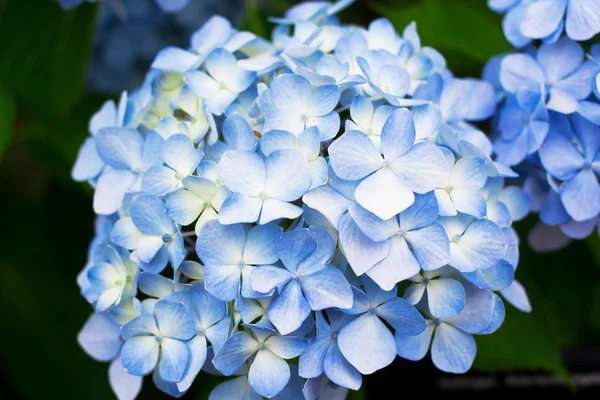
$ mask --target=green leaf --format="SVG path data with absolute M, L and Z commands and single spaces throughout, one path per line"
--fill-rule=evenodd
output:
M 103 400 L 114 398 L 108 382 L 108 363 L 93 361 L 77 344 L 76 335 L 93 310 L 81 296 L 75 281 L 76 275 L 85 263 L 88 242 L 92 236 L 93 216 L 89 203 L 89 198 L 54 182 L 48 182 L 47 191 L 36 196 L 27 195 L 19 187 L 19 182 L 2 179 L 0 185 L 12 194 L 5 201 L 4 206 L 12 211 L 3 215 L 3 229 L 11 234 L 4 235 L 0 245 L 0 270 L 2 274 L 0 281 L 0 318 L 2 325 L 0 332 L 0 367 L 18 398 L 37 400 L 52 398 L 67 398 L 93 400 Z M 36 173 L 28 168 L 20 171 L 25 177 L 30 173 Z
M 42 0 L 7 0 L 0 18 L 0 84 L 16 98 L 17 103 L 46 116 L 57 117 L 66 117 L 71 106 L 82 94 L 88 57 L 91 47 L 95 25 L 96 6 L 89 3 L 68 12 L 63 11 L 56 1 Z
M 13 135 L 16 112 L 16 107 L 12 98 L 0 86 L 0 160 Z
M 270 33 L 271 25 L 268 21 L 268 16 L 260 5 L 257 0 L 247 0 L 246 5 L 245 18 L 241 27 L 242 30 L 251 32 L 263 38 L 270 38 Z
M 481 73 L 481 67 L 491 58 L 511 49 L 503 34 L 501 27 L 501 17 L 486 8 L 483 0 L 477 2 L 461 0 L 428 0 L 406 7 L 405 3 L 399 2 L 391 6 L 374 5 L 373 7 L 390 20 L 400 32 L 412 21 L 416 22 L 419 35 L 423 46 L 430 46 L 441 52 L 447 60 L 450 69 L 457 74 L 467 73 L 478 77 Z M 465 58 L 471 61 L 465 63 Z

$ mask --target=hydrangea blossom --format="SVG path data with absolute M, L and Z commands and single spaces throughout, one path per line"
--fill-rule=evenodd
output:
M 421 44 L 414 23 L 398 34 L 388 20 L 378 19 L 366 29 L 341 24 L 335 14 L 352 2 L 344 0 L 335 3 L 309 2 L 292 7 L 276 24 L 272 42 L 234 29 L 223 17 L 214 17 L 195 33 L 188 49 L 168 47 L 157 56 L 144 85 L 116 105 L 108 102 L 93 119 L 72 176 L 95 187 L 94 206 L 99 217 L 87 264 L 78 279 L 84 297 L 94 306 L 94 313 L 78 338 L 83 348 L 100 361 L 111 361 L 111 381 L 119 400 L 134 400 L 143 376 L 150 375 L 157 388 L 174 397 L 182 396 L 204 371 L 232 377 L 212 390 L 211 398 L 341 399 L 361 386 L 363 377 L 389 365 L 398 356 L 420 360 L 430 349 L 434 364 L 443 371 L 462 373 L 469 369 L 475 355 L 474 334 L 491 334 L 504 320 L 503 298 L 523 311 L 531 310 L 524 288 L 513 279 L 518 260 L 518 241 L 510 224 L 527 214 L 531 205 L 523 188 L 507 185 L 516 173 L 492 155 L 492 143 L 475 123 L 492 116 L 498 96 L 488 82 L 453 77 L 440 53 Z M 552 164 L 553 180 L 580 182 L 595 165 L 594 142 L 580 132 L 590 127 L 577 121 L 573 134 L 582 146 L 571 145 L 568 168 Z M 539 97 L 524 93 L 516 104 L 528 113 L 536 98 L 546 111 L 546 76 L 538 76 Z M 298 357 L 298 368 L 287 361 Z M 575 95 L 579 105 L 588 100 Z
M 490 61 L 484 71 L 484 78 L 494 85 L 500 108 L 493 120 L 494 132 L 494 152 L 497 160 L 514 168 L 520 175 L 512 194 L 500 200 L 501 186 L 487 192 L 489 218 L 504 228 L 506 221 L 523 218 L 526 200 L 518 185 L 526 192 L 533 211 L 538 212 L 541 223 L 530 232 L 530 243 L 534 249 L 544 251 L 561 248 L 572 239 L 584 239 L 596 229 L 600 210 L 600 193 L 598 183 L 598 140 L 600 120 L 598 45 L 592 46 L 588 49 L 580 41 L 588 40 L 600 32 L 600 4 L 594 1 L 571 0 L 502 1 L 490 0 L 489 6 L 498 12 L 507 11 L 504 21 L 506 37 L 517 47 L 529 46 L 522 51 L 500 56 Z M 530 43 L 532 39 L 543 39 L 539 46 Z M 503 206 L 490 201 L 490 197 L 499 199 Z M 566 36 L 561 35 L 565 27 Z
M 595 0 L 488 0 L 488 4 L 495 12 L 506 13 L 503 22 L 503 29 L 506 36 L 513 46 L 520 48 L 529 44 L 532 40 L 540 39 L 546 42 L 554 42 L 566 31 L 567 36 L 573 40 L 581 41 L 590 39 L 596 34 L 600 32 L 600 6 Z

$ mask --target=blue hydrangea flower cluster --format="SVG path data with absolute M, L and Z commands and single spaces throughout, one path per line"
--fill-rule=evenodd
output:
M 343 399 L 348 391 L 360 389 L 362 377 L 390 365 L 397 356 L 416 361 L 429 354 L 438 369 L 460 374 L 470 369 L 477 351 L 473 335 L 494 333 L 504 321 L 505 309 L 501 296 L 522 311 L 531 309 L 523 287 L 513 279 L 519 256 L 517 237 L 510 224 L 526 215 L 531 205 L 523 189 L 505 185 L 505 178 L 517 176 L 508 166 L 491 159 L 492 143 L 473 123 L 489 118 L 495 111 L 495 94 L 489 82 L 453 77 L 440 53 L 421 44 L 414 22 L 400 36 L 387 19 L 374 20 L 367 28 L 341 25 L 335 14 L 352 2 L 343 0 L 334 3 L 308 2 L 292 7 L 276 24 L 271 42 L 235 29 L 223 17 L 213 17 L 193 35 L 188 49 L 167 47 L 158 54 L 143 86 L 131 94 L 124 93 L 117 104 L 109 100 L 90 120 L 90 137 L 84 142 L 72 172 L 74 180 L 88 182 L 95 188 L 93 206 L 98 216 L 87 264 L 77 279 L 83 294 L 95 310 L 78 337 L 81 345 L 93 358 L 110 362 L 109 381 L 120 400 L 131 400 L 139 393 L 143 376 L 151 375 L 157 387 L 175 397 L 187 392 L 200 371 L 232 377 L 213 389 L 210 399 Z
M 501 105 L 493 123 L 495 132 L 494 151 L 498 161 L 515 168 L 521 175 L 522 185 L 532 199 L 532 210 L 539 213 L 541 223 L 531 232 L 530 243 L 536 250 L 549 250 L 566 245 L 570 239 L 582 239 L 591 234 L 598 224 L 600 209 L 600 186 L 598 179 L 600 170 L 600 44 L 591 45 L 587 54 L 578 40 L 587 40 L 600 32 L 600 2 L 584 0 L 490 1 L 489 6 L 498 11 L 507 11 L 504 21 L 504 30 L 509 41 L 517 47 L 524 47 L 522 51 L 500 56 L 489 62 L 484 73 L 484 78 L 495 86 L 497 100 Z M 565 26 L 567 35 L 561 35 Z M 541 43 L 531 41 L 541 39 Z

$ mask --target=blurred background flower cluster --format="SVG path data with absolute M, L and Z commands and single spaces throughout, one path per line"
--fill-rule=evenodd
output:
M 70 170 L 82 142 L 88 134 L 88 118 L 105 101 L 140 85 L 157 51 L 167 46 L 187 47 L 189 36 L 215 13 L 228 17 L 236 26 L 267 37 L 272 28 L 266 16 L 280 15 L 293 4 L 293 0 L 189 0 L 182 10 L 164 10 L 163 1 L 145 0 L 89 1 L 67 11 L 60 8 L 83 1 L 27 0 L 0 0 L 0 186 L 2 190 L 2 238 L 0 245 L 0 399 L 41 399 L 54 398 L 109 399 L 112 395 L 106 381 L 106 366 L 89 359 L 74 338 L 91 311 L 81 299 L 75 279 L 86 259 L 86 248 L 93 233 L 92 190 L 71 181 Z M 452 390 L 515 390 L 530 377 L 541 377 L 533 387 L 552 387 L 559 382 L 563 391 L 593 391 L 581 377 L 600 370 L 600 238 L 595 233 L 557 253 L 535 253 L 522 241 L 520 266 L 515 277 L 526 286 L 534 312 L 527 315 L 509 307 L 503 327 L 493 335 L 477 337 L 478 352 L 473 371 L 462 381 L 456 381 L 434 369 L 429 359 L 416 363 L 398 361 L 390 368 L 368 377 L 360 392 L 352 393 L 353 398 L 378 398 L 390 392 L 401 392 L 400 379 L 432 392 Z M 484 0 L 365 0 L 342 12 L 343 20 L 364 25 L 378 16 L 388 17 L 398 30 L 415 20 L 423 43 L 441 51 L 457 77 L 480 77 L 486 61 L 513 48 L 502 32 L 502 16 L 491 11 Z M 184 398 L 206 399 L 214 383 L 202 384 L 217 377 L 201 376 Z M 536 215 L 514 225 L 524 239 L 537 221 Z M 145 385 L 140 399 L 167 398 L 151 385 Z

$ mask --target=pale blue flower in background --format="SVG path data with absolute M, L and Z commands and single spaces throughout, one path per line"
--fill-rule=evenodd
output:
M 306 157 L 300 152 L 293 150 L 278 150 L 265 159 L 253 152 L 241 150 L 234 150 L 224 154 L 219 163 L 218 169 L 221 180 L 232 193 L 224 202 L 219 213 L 219 221 L 224 224 L 245 223 L 257 222 L 261 224 L 266 224 L 274 220 L 282 218 L 295 218 L 301 215 L 303 209 L 291 203 L 301 197 L 309 188 L 312 180 Z
M 593 0 L 488 0 L 488 6 L 498 13 L 506 12 L 503 24 L 504 33 L 509 41 L 516 47 L 523 47 L 530 43 L 532 39 L 541 39 L 550 43 L 556 41 L 565 29 L 569 39 L 580 41 L 588 40 L 600 31 L 600 6 Z
M 591 80 L 595 73 L 595 65 L 590 61 L 584 62 L 584 53 L 582 47 L 577 43 L 567 38 L 563 38 L 555 43 L 542 45 L 533 58 L 530 54 L 521 53 L 511 54 L 504 57 L 501 63 L 500 80 L 504 89 L 509 93 L 515 94 L 524 87 L 534 90 L 540 87 L 548 109 L 565 114 L 570 114 L 576 112 L 580 101 L 585 100 L 592 92 Z
M 250 281 L 253 272 L 257 266 L 275 264 L 279 259 L 277 249 L 278 243 L 283 234 L 282 230 L 279 226 L 272 224 L 256 226 L 250 229 L 242 224 L 224 225 L 214 220 L 206 223 L 201 230 L 196 243 L 196 250 L 199 257 L 204 263 L 204 284 L 209 293 L 224 301 L 233 301 L 240 292 L 246 298 L 253 298 L 264 297 L 271 290 L 261 291 L 256 291 Z
M 507 165 L 512 166 L 520 163 L 528 156 L 535 153 L 542 144 L 546 137 L 549 129 L 549 116 L 546 108 L 543 94 L 540 86 L 532 87 L 523 86 L 517 90 L 516 95 L 509 95 L 500 113 L 497 128 L 500 134 L 493 145 L 499 161 Z
M 546 140 L 539 151 L 540 158 L 544 167 L 549 174 L 562 181 L 559 191 L 560 198 L 568 214 L 576 221 L 583 221 L 597 216 L 600 212 L 600 187 L 597 174 L 600 174 L 600 128 L 578 115 L 573 115 L 569 123 L 566 119 L 559 125 L 553 127 Z

